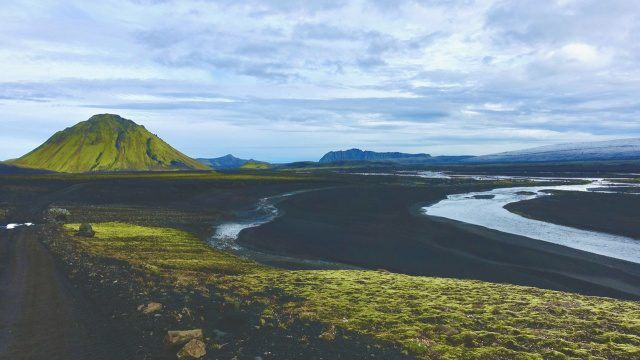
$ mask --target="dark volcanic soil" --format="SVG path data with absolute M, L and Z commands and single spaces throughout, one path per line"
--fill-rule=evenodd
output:
M 302 194 L 288 199 L 277 206 L 285 212 L 283 216 L 264 226 L 243 230 L 238 241 L 244 246 L 275 252 L 306 256 L 349 263 L 372 269 L 380 268 L 417 275 L 459 278 L 508 283 L 587 294 L 640 300 L 640 265 L 601 256 L 548 243 L 435 217 L 423 216 L 415 213 L 417 201 L 438 201 L 452 190 L 429 187 L 368 186 L 325 190 Z
M 554 191 L 551 195 L 505 205 L 506 210 L 531 218 L 561 225 L 631 237 L 640 240 L 640 195 L 613 193 Z
M 71 282 L 59 272 L 50 253 L 36 239 L 36 231 L 32 228 L 21 228 L 13 230 L 0 230 L 0 263 L 1 267 L 0 280 L 0 359 L 125 359 L 134 357 L 134 351 L 121 333 L 111 326 L 109 320 L 94 312 L 85 296 L 73 286 Z

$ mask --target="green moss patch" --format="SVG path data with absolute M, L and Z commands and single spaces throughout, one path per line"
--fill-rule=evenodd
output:
M 179 230 L 168 228 L 148 227 L 119 223 L 100 223 L 91 225 L 96 234 L 94 238 L 75 237 L 95 255 L 124 260 L 141 269 L 145 269 L 169 278 L 173 281 L 202 284 L 210 282 L 233 289 L 248 288 L 252 292 L 257 292 L 262 288 L 261 284 L 249 278 L 248 275 L 277 272 L 278 270 L 243 259 L 216 249 L 203 242 L 189 233 Z M 79 224 L 68 224 L 63 226 L 71 235 L 78 231 Z M 245 275 L 242 279 L 238 275 Z
M 147 227 L 116 223 L 92 224 L 96 234 L 94 238 L 75 238 L 93 254 L 124 260 L 140 269 L 166 277 L 170 281 L 210 285 L 231 291 L 240 297 L 265 303 L 264 316 L 277 319 L 304 318 L 326 322 L 329 330 L 319 336 L 328 341 L 333 341 L 331 329 L 339 328 L 366 334 L 395 346 L 403 347 L 404 351 L 426 359 L 640 359 L 640 303 L 572 294 L 526 287 L 476 281 L 408 276 L 381 271 L 285 271 L 264 266 L 215 249 L 186 232 L 173 229 Z M 69 234 L 78 230 L 78 224 L 64 226 Z M 279 296 L 264 299 L 266 289 Z
M 306 271 L 289 273 L 277 286 L 305 299 L 298 308 L 316 318 L 350 330 L 367 333 L 379 339 L 401 344 L 409 351 L 443 359 L 512 359 L 575 358 L 632 359 L 640 356 L 640 304 L 636 302 L 590 297 L 525 287 L 476 281 L 407 276 L 380 271 Z

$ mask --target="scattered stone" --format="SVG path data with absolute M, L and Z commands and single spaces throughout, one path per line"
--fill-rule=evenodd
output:
M 189 360 L 198 359 L 206 354 L 205 345 L 201 340 L 193 339 L 187 343 L 177 354 L 178 360 Z
M 196 339 L 202 341 L 203 339 L 203 334 L 201 329 L 194 329 L 196 330 L 176 331 L 168 331 L 168 332 L 163 341 L 165 349 L 169 349 L 177 347 L 188 343 L 192 340 Z
M 227 301 L 223 303 L 223 311 L 230 310 L 239 310 L 240 308 L 240 302 L 238 301 Z
M 93 237 L 95 236 L 95 232 L 92 228 L 90 224 L 86 223 L 82 223 L 79 228 L 79 231 L 75 233 L 76 236 L 89 237 Z
M 159 303 L 155 302 L 149 302 L 143 310 L 142 309 L 143 314 L 150 314 L 160 310 L 163 308 L 163 305 Z
M 224 338 L 227 334 L 227 333 L 222 331 L 218 329 L 214 329 L 213 332 L 217 338 Z

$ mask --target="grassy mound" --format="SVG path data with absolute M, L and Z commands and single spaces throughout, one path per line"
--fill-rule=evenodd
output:
M 124 260 L 136 267 L 166 277 L 169 281 L 198 284 L 210 284 L 230 290 L 242 297 L 260 299 L 266 288 L 278 290 L 283 296 L 265 302 L 265 311 L 286 318 L 291 316 L 323 321 L 332 327 L 320 336 L 329 342 L 336 337 L 335 327 L 367 334 L 426 359 L 640 359 L 640 303 L 572 294 L 510 285 L 461 280 L 409 276 L 380 271 L 288 271 L 267 267 L 214 249 L 188 233 L 174 229 L 146 227 L 117 223 L 92 224 L 97 236 L 93 238 L 77 238 L 82 245 L 96 255 Z M 76 225 L 64 225 L 70 235 L 79 229 Z
M 263 162 L 250 161 L 240 166 L 241 169 L 250 170 L 260 170 L 273 169 L 275 166 L 271 164 Z
M 105 114 L 92 116 L 89 120 L 78 123 L 74 126 L 58 132 L 37 148 L 18 159 L 10 163 L 27 167 L 67 173 L 95 171 L 130 171 L 153 170 L 212 170 L 205 165 L 192 159 L 176 150 L 145 128 L 117 115 Z

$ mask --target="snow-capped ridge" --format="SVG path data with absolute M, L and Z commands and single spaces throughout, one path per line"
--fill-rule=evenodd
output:
M 463 162 L 470 163 L 491 163 L 514 162 L 542 162 L 575 161 L 612 160 L 623 160 L 640 159 L 640 138 L 632 138 L 630 139 L 624 139 L 604 141 L 560 144 L 544 146 L 520 150 L 499 153 L 480 156 L 464 160 Z

